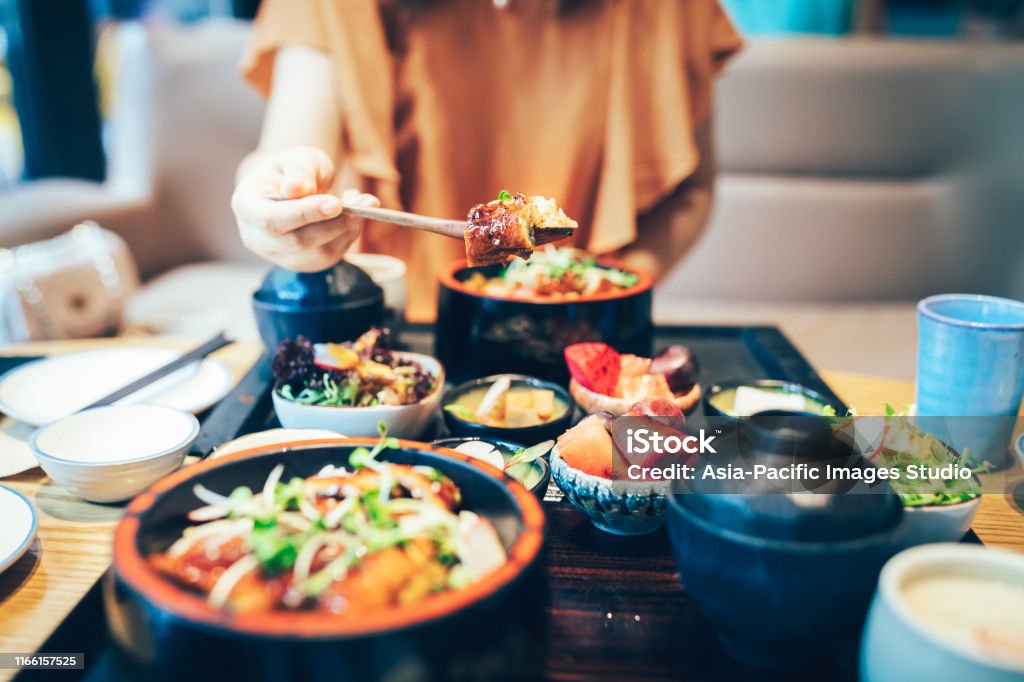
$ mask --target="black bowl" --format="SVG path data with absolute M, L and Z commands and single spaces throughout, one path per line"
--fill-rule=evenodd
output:
M 386 451 L 379 456 L 386 461 L 433 466 L 451 478 L 462 490 L 463 506 L 491 520 L 509 555 L 509 563 L 479 582 L 463 590 L 437 595 L 410 608 L 384 610 L 359 619 L 308 612 L 275 612 L 238 616 L 209 607 L 205 598 L 182 588 L 152 569 L 145 556 L 166 549 L 186 525 L 185 513 L 201 505 L 191 490 L 197 482 L 222 493 L 242 484 L 257 489 L 277 463 L 286 465 L 286 476 L 310 476 L 326 465 L 345 463 L 354 447 L 372 445 L 371 439 L 354 439 L 343 445 L 305 445 L 266 453 L 241 452 L 174 472 L 131 502 L 115 534 L 114 566 L 104 597 L 111 631 L 119 652 L 117 665 L 125 677 L 143 680 L 224 679 L 267 680 L 439 680 L 519 679 L 536 676 L 543 662 L 545 589 L 543 569 L 544 519 L 539 502 L 517 483 L 486 465 L 449 450 L 431 450 L 429 445 L 402 440 L 402 449 Z
M 667 523 L 674 558 L 688 596 L 698 610 L 713 625 L 726 652 L 755 667 L 798 668 L 816 659 L 826 648 L 856 641 L 883 563 L 895 553 L 894 532 L 899 523 L 898 515 L 883 529 L 862 537 L 836 541 L 806 542 L 753 536 L 709 523 L 680 502 L 681 493 L 669 495 Z
M 433 441 L 432 446 L 455 449 L 460 445 L 467 442 L 480 441 L 488 443 L 496 448 L 506 450 L 515 453 L 520 449 L 530 447 L 524 444 L 484 437 L 451 437 Z M 541 477 L 534 486 L 526 486 L 539 500 L 543 501 L 551 476 L 551 470 L 549 462 L 544 456 L 533 461 L 532 464 L 538 467 L 541 471 Z
M 283 340 L 304 336 L 315 342 L 340 342 L 353 340 L 372 327 L 382 324 L 384 311 L 382 290 L 364 271 L 348 262 L 344 261 L 332 268 L 318 273 L 300 273 L 277 268 L 270 271 L 257 291 L 253 293 L 253 309 L 260 335 L 268 349 L 273 352 Z
M 442 412 L 446 427 L 451 435 L 463 437 L 478 437 L 531 445 L 550 439 L 556 439 L 569 428 L 575 415 L 576 405 L 568 390 L 558 384 L 529 376 L 514 374 L 504 374 L 485 377 L 462 383 L 449 390 L 442 399 Z M 568 406 L 565 414 L 544 424 L 519 428 L 508 428 L 491 426 L 467 421 L 459 418 L 443 408 L 453 403 L 462 395 L 469 391 L 494 382 L 501 376 L 509 376 L 513 387 L 523 385 L 552 390 Z
M 724 391 L 744 386 L 767 390 L 779 391 L 791 394 L 798 394 L 824 405 L 833 407 L 839 413 L 841 408 L 825 395 L 796 383 L 787 381 L 763 379 L 764 380 L 733 380 L 716 382 L 704 392 L 703 397 L 705 414 L 712 417 L 721 417 L 732 420 L 740 418 L 726 413 L 720 410 L 712 404 L 713 398 Z
M 653 344 L 652 295 L 653 280 L 648 274 L 611 259 L 599 258 L 598 264 L 631 272 L 639 277 L 637 285 L 620 292 L 570 301 L 530 300 L 492 297 L 467 288 L 464 283 L 475 271 L 493 277 L 500 272 L 500 265 L 469 269 L 462 260 L 441 274 L 435 335 L 435 354 L 445 366 L 452 381 L 463 381 L 479 376 L 500 373 L 520 373 L 568 385 L 569 376 L 563 354 L 565 348 L 573 343 L 593 341 L 605 342 L 620 352 L 651 357 Z

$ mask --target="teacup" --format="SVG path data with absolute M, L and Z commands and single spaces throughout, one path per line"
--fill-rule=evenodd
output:
M 971 417 L 947 420 L 948 436 L 956 450 L 969 449 L 978 459 L 998 466 L 1005 462 L 1012 433 L 1024 390 L 1024 303 L 1004 298 L 963 294 L 944 294 L 923 299 L 918 305 L 918 351 L 916 401 L 919 415 L 927 417 Z

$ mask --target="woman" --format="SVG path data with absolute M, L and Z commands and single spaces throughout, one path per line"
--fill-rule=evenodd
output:
M 501 189 L 551 196 L 579 223 L 575 244 L 594 253 L 614 253 L 657 275 L 664 274 L 696 240 L 709 213 L 713 175 L 709 125 L 713 79 L 741 41 L 715 0 L 263 0 L 242 70 L 269 101 L 259 148 L 241 164 L 233 205 L 244 244 L 282 267 L 305 271 L 323 270 L 337 262 L 360 234 L 360 222 L 345 215 L 337 198 L 442 217 L 463 217 L 472 205 L 494 198 Z M 437 272 L 463 254 L 459 241 L 376 223 L 362 231 L 361 250 L 396 255 L 409 264 L 409 319 L 433 318 Z

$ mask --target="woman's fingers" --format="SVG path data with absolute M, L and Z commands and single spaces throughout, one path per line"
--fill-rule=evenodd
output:
M 273 153 L 251 169 L 239 184 L 232 198 L 232 206 L 243 242 L 249 249 L 275 263 L 292 270 L 307 271 L 322 270 L 335 264 L 358 236 L 362 220 L 344 213 L 343 203 L 366 206 L 380 206 L 376 197 L 353 190 L 344 192 L 341 199 L 327 193 L 332 185 L 334 170 L 330 158 L 320 150 L 313 148 L 296 148 Z
M 278 200 L 263 196 L 259 192 L 236 192 L 234 209 L 239 218 L 250 225 L 261 229 L 271 236 L 278 237 L 288 234 L 305 226 L 333 219 L 343 215 L 343 202 L 333 195 L 319 194 L 296 199 Z M 344 203 L 378 208 L 380 200 L 373 195 L 359 192 L 355 190 L 347 190 L 342 194 Z
M 272 237 L 261 231 L 243 231 L 243 241 L 247 247 L 279 265 L 288 269 L 302 271 L 318 271 L 334 265 L 357 238 L 359 231 L 358 226 L 350 224 L 339 219 L 335 219 L 302 227 L 280 237 Z
M 290 199 L 304 197 L 326 190 L 330 185 L 334 171 L 333 164 L 328 156 L 320 150 L 315 148 L 299 148 L 288 152 L 282 155 L 279 161 L 279 167 L 281 175 L 280 193 L 283 198 Z
M 342 203 L 333 195 L 314 195 L 297 199 L 283 200 L 275 200 L 257 196 L 243 202 L 236 211 L 247 223 L 261 228 L 271 236 L 285 235 L 306 225 L 336 218 L 342 213 Z
M 375 208 L 381 205 L 380 199 L 371 194 L 365 193 L 358 193 L 352 203 L 355 203 L 362 206 Z
M 358 227 L 347 224 L 345 221 L 334 219 L 306 225 L 278 238 L 278 246 L 288 251 L 302 251 L 316 249 L 343 236 L 354 239 L 354 233 L 358 233 Z
M 244 231 L 243 238 L 247 246 L 261 253 L 269 253 L 280 254 L 309 252 L 343 236 L 354 239 L 358 232 L 358 227 L 340 219 L 333 219 L 309 224 L 279 236 L 272 235 L 259 228 L 251 228 Z
M 379 200 L 376 196 L 366 193 L 362 193 L 355 189 L 348 189 L 343 192 L 341 197 L 343 204 L 350 205 L 376 208 L 381 205 Z
M 281 197 L 285 199 L 295 199 L 308 196 L 316 193 L 317 188 L 314 176 L 306 170 L 294 170 L 288 172 L 281 181 L 279 189 Z

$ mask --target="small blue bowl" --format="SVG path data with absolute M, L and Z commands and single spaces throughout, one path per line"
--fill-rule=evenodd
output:
M 664 524 L 667 511 L 666 493 L 670 490 L 668 483 L 663 481 L 654 482 L 613 480 L 591 475 L 573 468 L 562 459 L 556 446 L 550 454 L 550 466 L 553 478 L 572 505 L 586 513 L 595 527 L 611 534 L 626 536 L 642 535 L 654 532 Z

